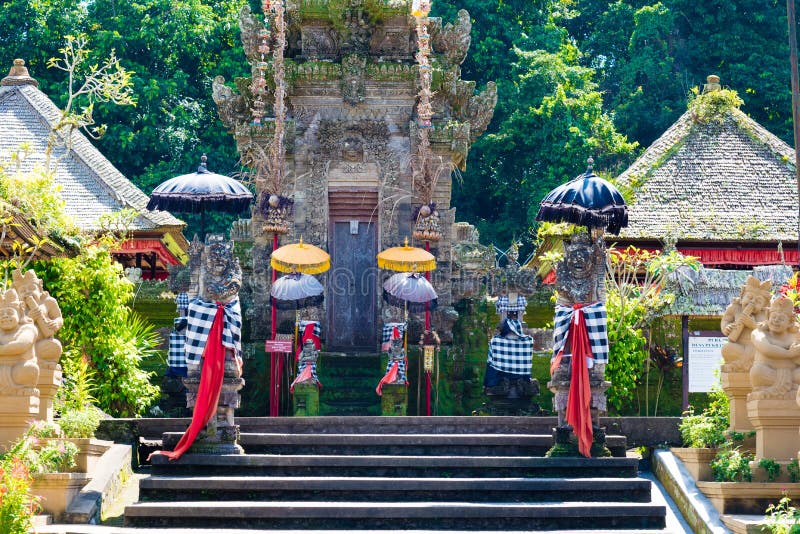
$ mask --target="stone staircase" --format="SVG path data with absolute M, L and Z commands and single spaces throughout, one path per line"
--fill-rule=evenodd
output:
M 132 527 L 189 528 L 344 530 L 588 530 L 664 532 L 666 509 L 651 502 L 651 482 L 637 476 L 637 459 L 624 457 L 624 437 L 608 437 L 614 457 L 597 459 L 542 457 L 552 441 L 541 418 L 509 417 L 311 417 L 249 419 L 240 437 L 247 454 L 227 456 L 188 454 L 175 463 L 154 456 L 150 476 L 140 481 L 140 502 L 125 508 L 125 524 Z M 180 433 L 168 432 L 162 437 L 168 449 L 179 438 Z
M 333 415 L 340 416 L 377 416 L 381 414 L 380 398 L 375 393 L 375 388 L 384 374 L 381 365 L 381 356 L 376 354 L 350 354 L 331 352 L 323 352 L 320 357 L 320 362 L 318 368 L 318 375 L 323 387 L 320 393 L 320 415 L 327 416 Z

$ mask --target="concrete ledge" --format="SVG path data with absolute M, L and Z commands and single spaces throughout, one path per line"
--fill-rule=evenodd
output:
M 128 445 L 114 444 L 101 456 L 94 470 L 91 474 L 92 478 L 71 501 L 62 517 L 62 521 L 67 523 L 92 524 L 99 523 L 104 511 L 119 494 L 127 479 L 132 475 L 131 462 L 132 448 Z
M 652 466 L 653 472 L 674 502 L 687 522 L 696 534 L 723 534 L 731 532 L 722 522 L 719 514 L 710 501 L 700 491 L 684 465 L 668 450 L 657 450 L 653 452 Z

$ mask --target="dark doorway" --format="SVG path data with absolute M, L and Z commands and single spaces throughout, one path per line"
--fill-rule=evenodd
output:
M 377 246 L 377 228 L 374 222 L 354 220 L 350 221 L 331 220 L 331 240 L 330 247 L 332 266 L 328 284 L 328 308 L 329 320 L 328 343 L 332 351 L 363 351 L 374 352 L 377 347 L 377 278 L 378 272 L 376 264 Z

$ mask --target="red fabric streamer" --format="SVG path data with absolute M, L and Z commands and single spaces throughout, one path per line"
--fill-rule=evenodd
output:
M 173 451 L 154 451 L 148 459 L 154 454 L 162 454 L 171 460 L 177 460 L 191 447 L 197 436 L 206 426 L 216 412 L 224 376 L 225 348 L 222 343 L 224 308 L 221 302 L 217 302 L 217 309 L 203 354 L 203 362 L 199 386 L 191 423 Z
M 301 372 L 290 385 L 290 393 L 294 393 L 294 388 L 296 383 L 302 382 L 309 381 L 313 379 L 312 370 L 312 365 L 306 365 Z
M 572 368 L 570 386 L 567 403 L 566 420 L 573 427 L 573 431 L 578 439 L 579 453 L 586 457 L 591 457 L 591 447 L 593 439 L 593 432 L 590 408 L 591 398 L 591 392 L 586 359 L 592 357 L 591 347 L 584 316 L 580 304 L 576 304 L 573 319 L 570 324 L 569 335 L 572 357 Z
M 296 354 L 296 361 L 299 361 L 302 350 L 305 343 L 309 339 L 313 341 L 316 349 L 319 350 L 321 349 L 321 341 L 319 337 L 314 332 L 314 323 L 310 323 L 305 325 L 303 333 L 297 347 Z
M 381 380 L 376 388 L 376 393 L 380 396 L 382 396 L 382 388 L 384 384 L 392 383 L 396 381 L 399 370 L 399 362 L 394 362 L 389 370 Z

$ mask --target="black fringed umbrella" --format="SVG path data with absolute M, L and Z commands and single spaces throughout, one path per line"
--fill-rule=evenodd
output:
M 205 233 L 205 212 L 210 211 L 234 213 L 240 213 L 248 210 L 254 195 L 241 183 L 235 179 L 208 171 L 206 167 L 207 156 L 203 155 L 197 172 L 179 176 L 168 180 L 156 187 L 153 191 L 147 206 L 149 210 L 162 210 L 186 213 L 201 213 L 201 229 Z
M 585 173 L 551 191 L 540 203 L 540 208 L 536 216 L 536 221 L 559 222 L 565 222 L 588 227 L 604 227 L 609 232 L 616 235 L 624 227 L 628 226 L 628 213 L 626 204 L 619 190 L 608 181 L 595 175 L 592 170 L 593 159 L 589 158 L 589 167 Z

